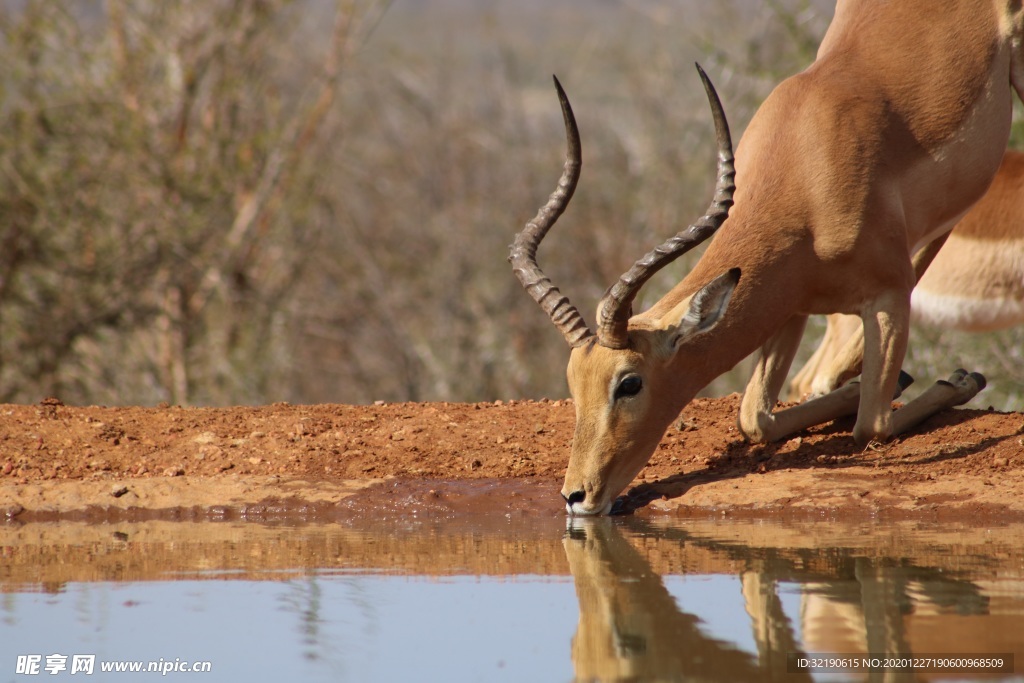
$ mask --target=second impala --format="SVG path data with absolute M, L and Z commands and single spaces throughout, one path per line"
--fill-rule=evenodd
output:
M 707 216 L 644 256 L 610 288 L 598 306 L 596 333 L 543 273 L 536 261 L 537 246 L 571 199 L 580 171 L 580 141 L 569 103 L 559 87 L 568 140 L 567 162 L 557 190 L 517 237 L 510 255 L 514 272 L 572 346 L 567 375 L 576 410 L 575 434 L 562 492 L 569 514 L 603 514 L 646 463 L 670 423 L 702 387 L 759 348 L 760 354 L 741 403 L 738 428 L 750 441 L 771 441 L 850 412 L 858 413 L 852 436 L 860 446 L 903 432 L 926 415 L 969 399 L 984 384 L 980 376 L 957 373 L 894 413 L 891 409 L 907 344 L 915 253 L 950 230 L 986 190 L 1002 159 L 1009 135 L 1013 87 L 1020 94 L 1024 79 L 1024 11 L 1015 0 L 840 0 L 813 65 L 779 84 L 753 117 L 737 150 L 735 170 L 727 126 L 712 86 L 705 80 L 714 113 L 719 146 L 719 180 Z M 862 319 L 865 341 L 862 380 L 786 410 L 773 410 L 809 314 L 856 313 Z M 659 269 L 713 233 L 715 237 L 692 271 L 649 310 L 633 316 L 631 304 L 641 286 Z

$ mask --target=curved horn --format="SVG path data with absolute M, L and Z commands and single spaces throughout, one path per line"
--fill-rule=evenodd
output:
M 598 339 L 600 344 L 612 348 L 625 348 L 628 344 L 627 326 L 633 300 L 640 289 L 656 272 L 712 235 L 724 222 L 732 205 L 735 188 L 735 174 L 733 150 L 727 120 L 715 88 L 698 63 L 696 66 L 707 93 L 714 120 L 718 149 L 718 178 L 714 197 L 705 215 L 694 224 L 654 249 L 639 260 L 606 292 L 598 307 Z
M 563 173 L 557 187 L 547 202 L 517 236 L 510 248 L 509 261 L 512 265 L 513 271 L 527 291 L 548 315 L 571 346 L 579 346 L 593 340 L 594 334 L 587 326 L 578 310 L 552 283 L 542 271 L 536 261 L 536 252 L 540 242 L 568 205 L 578 182 L 581 166 L 581 147 L 577 126 L 569 101 L 556 76 L 554 81 L 562 109 L 567 139 L 567 150 Z

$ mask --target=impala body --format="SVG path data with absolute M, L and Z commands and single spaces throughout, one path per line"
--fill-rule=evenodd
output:
M 910 295 L 916 281 L 913 255 L 949 230 L 985 192 L 1003 157 L 1011 121 L 1011 85 L 1023 85 L 1022 9 L 1010 0 L 840 0 L 815 62 L 807 70 L 779 84 L 753 117 L 737 150 L 733 185 L 731 145 L 721 109 L 708 83 L 719 139 L 719 181 L 715 200 L 705 218 L 645 256 L 610 289 L 598 307 L 596 334 L 589 331 L 579 314 L 540 273 L 521 266 L 565 207 L 578 177 L 579 142 L 564 98 L 570 157 L 557 192 L 517 239 L 511 259 L 519 277 L 572 346 L 567 376 L 577 413 L 574 441 L 562 493 L 571 514 L 602 514 L 645 464 L 670 423 L 701 388 L 754 351 L 761 353 L 742 400 L 738 423 L 742 435 L 755 442 L 775 440 L 845 413 L 852 399 L 857 415 L 853 436 L 862 446 L 905 430 L 909 423 L 891 410 L 909 331 Z M 866 338 L 861 386 L 781 411 L 773 412 L 809 314 L 852 313 L 861 317 Z M 656 270 L 713 232 L 715 237 L 691 273 L 647 311 L 631 316 L 630 305 L 640 287 Z M 953 384 L 975 382 L 960 376 Z
M 956 226 L 927 266 L 912 294 L 911 315 L 913 321 L 936 327 L 975 332 L 998 330 L 1024 323 L 1024 153 L 1008 150 L 987 193 Z M 860 372 L 862 357 L 861 323 L 858 317 L 834 314 L 828 317 L 827 329 L 818 348 L 792 381 L 790 387 L 790 399 L 826 394 Z

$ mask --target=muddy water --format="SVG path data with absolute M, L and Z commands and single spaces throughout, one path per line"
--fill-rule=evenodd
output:
M 794 658 L 835 652 L 864 667 L 861 657 L 1014 655 L 996 679 L 1024 681 L 1024 525 L 890 524 L 624 517 L 568 524 L 562 513 L 515 514 L 503 508 L 463 515 L 431 502 L 425 499 L 369 516 L 353 512 L 315 519 L 280 514 L 277 521 L 46 523 L 0 526 L 0 681 L 77 680 L 71 666 L 92 661 L 94 680 L 155 680 L 159 674 L 102 673 L 102 666 L 154 662 L 171 679 L 234 681 L 361 681 L 786 680 L 976 680 L 979 672 L 920 672 L 826 673 L 795 670 Z M 210 673 L 185 673 L 184 667 L 209 662 Z

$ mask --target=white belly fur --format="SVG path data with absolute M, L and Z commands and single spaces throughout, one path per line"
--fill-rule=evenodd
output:
M 945 294 L 935 294 L 916 288 L 912 295 L 912 320 L 932 326 L 975 332 L 998 330 L 1024 323 L 1024 301 L 1017 299 L 981 299 Z

